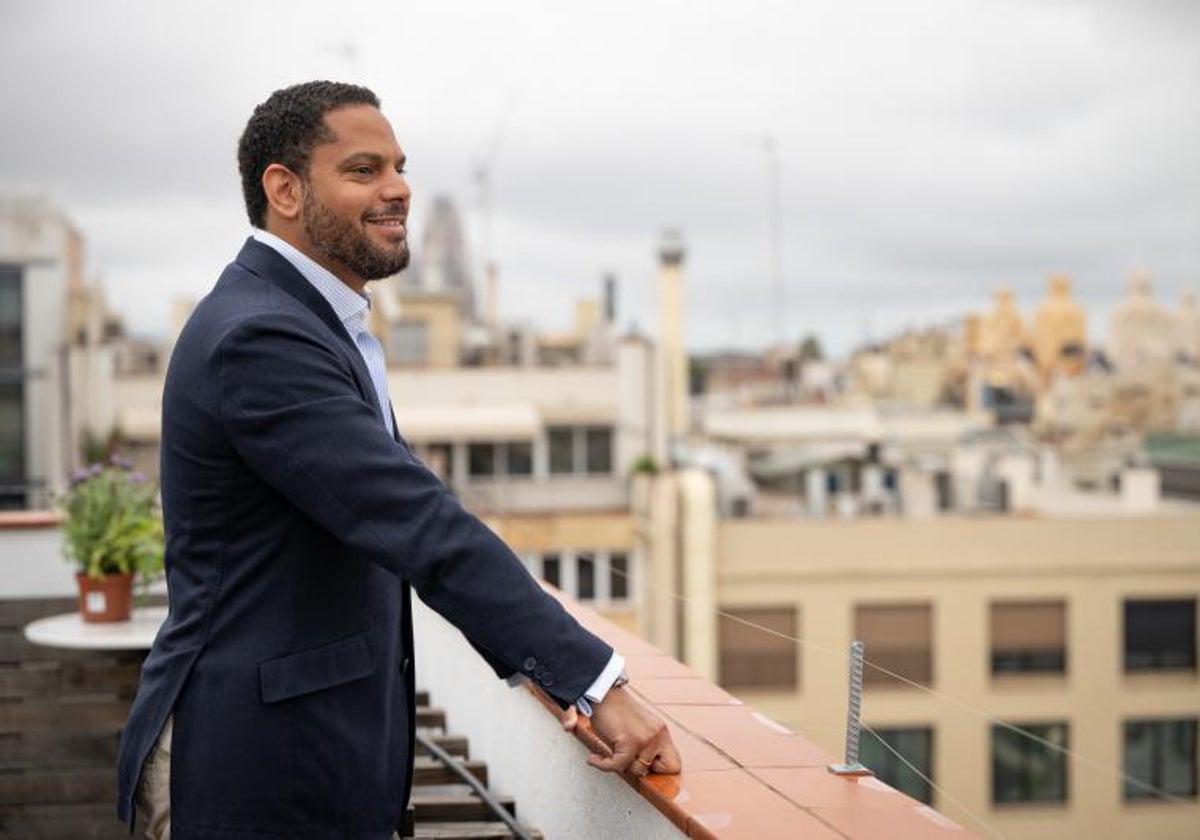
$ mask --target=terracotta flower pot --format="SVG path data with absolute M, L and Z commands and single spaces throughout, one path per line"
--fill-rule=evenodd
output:
M 131 617 L 133 573 L 109 575 L 97 579 L 81 573 L 76 575 L 79 588 L 79 611 L 84 622 L 101 623 L 127 621 Z

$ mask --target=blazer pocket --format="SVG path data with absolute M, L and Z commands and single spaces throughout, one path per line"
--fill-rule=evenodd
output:
M 376 663 L 365 634 L 259 663 L 262 701 L 268 704 L 344 684 L 369 676 L 376 670 Z

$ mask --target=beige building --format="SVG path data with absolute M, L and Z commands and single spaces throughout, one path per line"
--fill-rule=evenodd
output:
M 945 793 L 940 793 L 903 765 L 869 733 L 863 737 L 863 759 L 885 779 L 967 825 L 975 814 L 1002 836 L 1028 838 L 1193 838 L 1200 819 L 1197 797 L 1197 728 L 1200 717 L 1196 614 L 1200 591 L 1200 511 L 1187 505 L 1158 502 L 1148 514 L 1118 497 L 1048 491 L 1027 515 L 896 517 L 834 521 L 769 518 L 721 519 L 715 514 L 713 483 L 704 470 L 657 478 L 649 490 L 643 626 L 651 639 L 756 707 L 837 755 L 842 751 L 847 703 L 848 649 L 853 638 L 865 641 L 867 660 L 919 685 L 914 686 L 869 667 L 862 719 Z M 1174 797 L 1165 799 L 1119 776 L 1124 773 Z M 1028 730 L 1041 742 L 1013 732 L 1005 724 Z M 1130 493 L 1142 476 L 1129 475 Z
M 109 431 L 114 408 L 110 389 L 115 366 L 125 348 L 120 321 L 106 308 L 102 286 L 84 281 L 85 241 L 68 216 L 45 199 L 0 197 L 0 508 L 45 508 L 64 485 L 88 441 L 103 441 Z

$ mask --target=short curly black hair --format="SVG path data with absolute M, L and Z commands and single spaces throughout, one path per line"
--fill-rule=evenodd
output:
M 372 91 L 362 86 L 328 81 L 312 81 L 277 90 L 265 101 L 256 107 L 240 138 L 238 146 L 238 161 L 246 209 L 251 225 L 265 229 L 268 202 L 262 187 L 262 176 L 269 164 L 278 163 L 303 176 L 307 175 L 310 155 L 315 145 L 334 139 L 324 122 L 324 116 L 331 111 L 353 105 L 369 105 L 379 109 L 381 101 Z

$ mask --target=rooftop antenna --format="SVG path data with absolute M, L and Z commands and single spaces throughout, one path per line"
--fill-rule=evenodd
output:
M 480 277 L 486 275 L 495 258 L 493 249 L 492 230 L 493 199 L 492 192 L 494 170 L 515 104 L 515 95 L 508 94 L 497 118 L 482 158 L 477 161 L 472 173 L 472 178 L 479 191 L 479 203 L 480 223 L 478 253 L 481 266 Z

